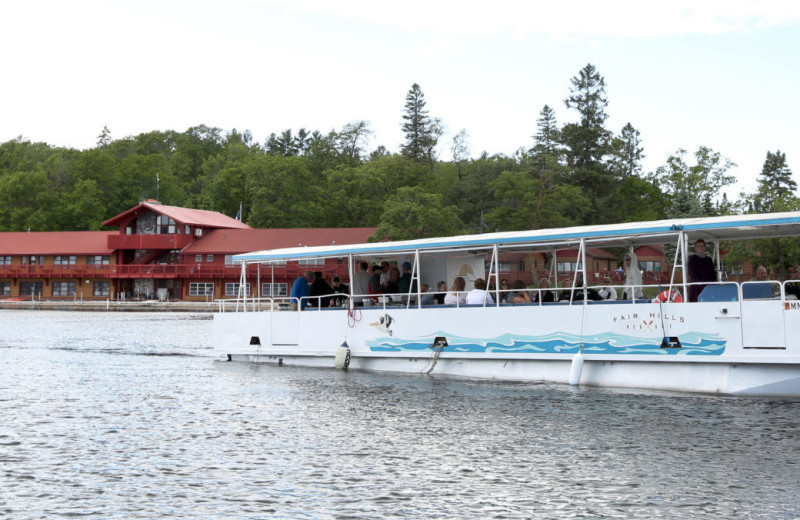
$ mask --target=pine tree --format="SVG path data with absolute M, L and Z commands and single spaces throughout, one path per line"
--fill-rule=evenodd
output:
M 569 97 L 565 101 L 566 106 L 577 111 L 581 117 L 579 122 L 565 125 L 562 130 L 562 141 L 566 146 L 566 157 L 571 184 L 579 186 L 591 195 L 591 211 L 586 214 L 584 224 L 604 222 L 608 219 L 605 211 L 614 186 L 613 175 L 603 159 L 611 150 L 611 134 L 604 126 L 607 116 L 605 110 L 608 104 L 605 91 L 605 81 L 593 65 L 588 64 L 571 80 L 572 86 Z
M 405 143 L 401 145 L 401 154 L 414 161 L 421 162 L 429 158 L 429 152 L 435 144 L 431 120 L 425 107 L 426 103 L 424 96 L 418 84 L 414 83 L 406 96 L 405 111 L 402 117 L 404 121 L 402 129 L 406 137 Z
M 786 155 L 777 150 L 774 154 L 768 151 L 758 182 L 758 188 L 754 200 L 754 208 L 757 213 L 775 211 L 775 203 L 790 197 L 794 197 L 797 186 L 796 182 L 792 179 L 792 172 L 786 164 Z
M 642 171 L 641 161 L 645 157 L 641 145 L 640 132 L 633 127 L 629 121 L 623 128 L 619 137 L 615 137 L 612 142 L 612 151 L 611 167 L 618 178 L 621 179 L 628 177 L 641 175 Z

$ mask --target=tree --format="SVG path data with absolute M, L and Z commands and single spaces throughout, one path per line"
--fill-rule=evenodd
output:
M 777 150 L 774 154 L 768 151 L 758 182 L 758 188 L 754 200 L 754 210 L 759 213 L 774 211 L 775 202 L 796 196 L 797 184 L 792 178 L 792 172 L 786 164 L 786 155 Z
M 460 234 L 463 230 L 463 225 L 457 216 L 457 208 L 453 206 L 444 206 L 442 196 L 438 194 L 425 193 L 420 187 L 403 187 L 387 200 L 375 235 L 371 236 L 369 241 L 403 240 Z
M 402 117 L 404 121 L 402 129 L 406 137 L 405 143 L 400 146 L 402 155 L 417 162 L 421 162 L 425 160 L 431 160 L 431 151 L 436 145 L 441 134 L 441 124 L 437 122 L 438 128 L 435 128 L 425 108 L 426 102 L 423 94 L 418 84 L 414 83 L 406 96 L 405 111 Z
M 108 146 L 111 142 L 110 131 L 107 126 L 104 126 L 102 130 L 100 135 L 97 136 L 97 147 L 100 148 Z
M 623 128 L 619 137 L 613 137 L 611 144 L 611 151 L 612 157 L 610 161 L 610 166 L 615 175 L 618 179 L 622 179 L 636 175 L 639 176 L 642 172 L 641 162 L 644 158 L 643 149 L 641 145 L 640 132 L 633 127 L 629 121 Z
M 370 123 L 366 121 L 360 120 L 346 124 L 338 134 L 337 139 L 339 151 L 343 159 L 353 165 L 358 164 L 362 162 L 366 147 L 373 132 L 370 127 Z
M 667 159 L 667 164 L 659 167 L 651 179 L 667 196 L 674 206 L 669 216 L 689 216 L 686 212 L 695 213 L 698 207 L 706 215 L 711 215 L 715 213 L 714 202 L 721 189 L 735 182 L 735 177 L 726 173 L 736 164 L 707 147 L 701 145 L 695 153 L 695 165 L 689 165 L 686 160 L 687 152 L 681 148 Z
M 466 129 L 461 129 L 454 137 L 452 141 L 451 150 L 453 158 L 453 161 L 456 166 L 459 180 L 463 180 L 463 168 L 469 157 L 470 151 L 468 141 L 468 135 Z
M 592 198 L 591 209 L 583 223 L 606 221 L 608 217 L 604 214 L 613 186 L 613 176 L 604 162 L 604 158 L 610 151 L 610 133 L 604 126 L 607 116 L 605 110 L 608 104 L 605 91 L 605 81 L 593 65 L 588 64 L 571 80 L 572 86 L 569 97 L 565 101 L 567 108 L 576 110 L 579 114 L 580 119 L 578 123 L 566 124 L 561 131 L 563 143 L 567 146 L 566 155 L 571 184 L 582 187 Z

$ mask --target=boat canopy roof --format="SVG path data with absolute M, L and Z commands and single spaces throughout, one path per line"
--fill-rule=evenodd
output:
M 693 240 L 699 238 L 712 241 L 725 240 L 739 240 L 800 235 L 800 212 L 779 213 L 674 219 L 657 221 L 533 230 L 489 233 L 388 242 L 287 248 L 258 251 L 234 256 L 234 262 L 255 263 L 315 258 L 337 258 L 349 256 L 384 256 L 455 250 L 469 250 L 490 249 L 496 245 L 502 249 L 549 250 L 575 247 L 583 238 L 587 244 L 611 247 L 673 242 L 683 231 Z

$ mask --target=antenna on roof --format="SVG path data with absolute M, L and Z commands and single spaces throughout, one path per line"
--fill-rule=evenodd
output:
M 160 182 L 159 175 L 157 171 L 156 175 L 157 187 L 157 193 L 156 200 L 160 200 L 159 195 L 159 191 L 160 185 L 159 187 Z

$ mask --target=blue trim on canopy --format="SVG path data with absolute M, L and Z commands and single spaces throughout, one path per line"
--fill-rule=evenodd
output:
M 676 235 L 680 232 L 729 229 L 783 225 L 800 225 L 800 211 L 787 216 L 769 218 L 766 214 L 759 218 L 753 215 L 743 216 L 743 220 L 730 220 L 730 217 L 721 217 L 678 219 L 671 221 L 643 222 L 641 227 L 630 228 L 609 226 L 589 226 L 569 228 L 570 232 L 555 232 L 544 234 L 525 234 L 531 232 L 507 232 L 509 236 L 499 233 L 436 239 L 425 239 L 397 242 L 309 247 L 307 252 L 299 248 L 289 248 L 252 252 L 233 256 L 233 260 L 239 262 L 248 262 L 301 259 L 312 257 L 340 257 L 350 255 L 367 255 L 391 252 L 432 251 L 443 249 L 528 244 L 533 246 L 537 244 L 558 241 L 567 242 L 582 239 L 606 238 L 612 239 L 628 236 L 662 234 L 666 236 Z

